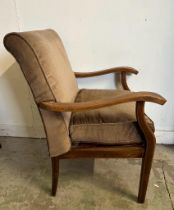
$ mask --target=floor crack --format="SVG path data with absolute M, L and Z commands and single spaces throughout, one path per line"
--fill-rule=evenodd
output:
M 166 176 L 164 170 L 164 164 L 162 161 L 162 171 L 165 183 L 165 185 L 167 192 L 169 196 L 170 202 L 171 200 L 171 205 L 173 209 L 174 210 L 174 206 L 172 200 L 169 188 L 168 188 Z

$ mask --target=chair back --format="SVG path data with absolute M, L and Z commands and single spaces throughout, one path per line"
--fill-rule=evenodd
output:
M 10 33 L 5 36 L 4 40 L 4 44 L 6 48 L 15 58 L 19 64 L 24 75 L 30 87 L 34 97 L 36 104 L 41 101 L 71 102 L 73 102 L 75 98 L 78 91 L 78 88 L 74 73 L 71 68 L 68 58 L 61 40 L 57 33 L 52 30 L 48 29 L 46 30 L 30 31 L 28 32 Z M 71 113 L 53 113 L 40 109 L 41 116 L 43 121 L 48 141 L 50 156 L 56 156 L 64 153 L 70 149 L 71 143 L 69 137 L 69 125 Z

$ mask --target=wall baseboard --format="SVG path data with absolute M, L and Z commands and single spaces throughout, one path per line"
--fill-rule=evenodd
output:
M 42 125 L 38 125 L 33 127 L 33 126 L 15 125 L 4 124 L 0 124 L 0 136 L 5 136 L 22 137 L 40 138 L 45 138 L 45 133 Z M 157 141 L 158 144 L 174 144 L 174 131 L 162 130 L 156 130 L 155 134 Z
M 19 137 L 23 137 L 40 138 L 45 138 L 45 134 L 44 129 L 42 125 L 33 126 L 17 125 L 1 124 L 0 125 L 0 136 L 6 136 Z
M 164 130 L 156 130 L 155 134 L 156 138 L 158 144 L 174 144 L 174 131 Z

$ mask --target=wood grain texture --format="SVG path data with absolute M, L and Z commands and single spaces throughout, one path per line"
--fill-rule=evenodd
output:
M 140 180 L 138 198 L 138 202 L 140 203 L 144 203 L 147 189 L 148 183 L 149 178 L 152 164 L 153 157 L 156 143 L 156 139 L 153 132 L 152 131 L 149 127 L 146 121 L 144 111 L 144 107 L 145 103 L 143 102 L 138 102 L 136 108 L 136 114 L 139 127 L 145 140 L 145 151 L 144 155 L 142 159 L 142 164 L 141 169 Z
M 108 69 L 98 71 L 86 72 L 74 72 L 75 76 L 78 78 L 83 78 L 90 77 L 99 76 L 112 73 L 119 73 L 120 75 L 120 79 L 122 86 L 124 90 L 130 90 L 127 84 L 126 75 L 129 74 L 138 74 L 138 71 L 135 69 L 131 67 L 126 67 L 122 66 L 124 67 L 116 67 Z
M 51 101 L 45 102 L 39 102 L 38 105 L 40 108 L 55 112 L 75 112 L 89 110 L 96 109 L 109 106 L 115 105 L 123 103 L 131 102 L 136 101 L 142 101 L 151 102 L 163 105 L 166 101 L 163 97 L 158 94 L 150 92 L 131 92 L 126 94 L 115 97 L 105 99 L 101 99 L 92 101 L 75 103 L 63 103 Z
M 98 71 L 84 72 L 74 72 L 75 76 L 78 78 L 91 77 L 103 75 L 113 73 L 119 73 L 123 72 L 135 74 L 138 74 L 138 71 L 135 69 L 131 67 L 126 67 L 122 66 L 124 67 L 116 67 L 108 69 Z
M 124 90 L 129 90 L 130 92 L 130 88 L 128 86 L 126 76 L 126 72 L 121 72 L 121 73 L 120 77 L 122 86 Z
M 144 148 L 142 145 L 128 146 L 127 145 L 123 146 L 118 146 L 120 145 L 115 146 L 111 145 L 113 146 L 99 146 L 81 147 L 71 148 L 71 150 L 67 153 L 58 157 L 61 159 L 67 159 L 72 158 L 70 159 L 81 158 L 130 158 L 128 157 L 134 158 L 138 158 L 143 157 L 144 153 Z

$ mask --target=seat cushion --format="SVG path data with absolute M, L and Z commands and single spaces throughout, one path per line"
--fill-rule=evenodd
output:
M 126 103 L 107 107 L 88 111 L 78 112 L 73 112 L 71 117 L 70 126 L 70 136 L 73 143 L 89 143 L 111 145 L 118 145 L 135 144 L 139 144 L 143 143 L 143 139 L 136 119 L 135 108 L 135 102 Z M 119 95 L 128 93 L 130 91 L 120 90 L 103 90 L 83 89 L 79 91 L 75 100 L 77 102 L 83 102 L 88 101 L 105 98 L 114 97 Z M 146 119 L 149 126 L 154 132 L 154 125 L 152 121 L 146 115 Z

